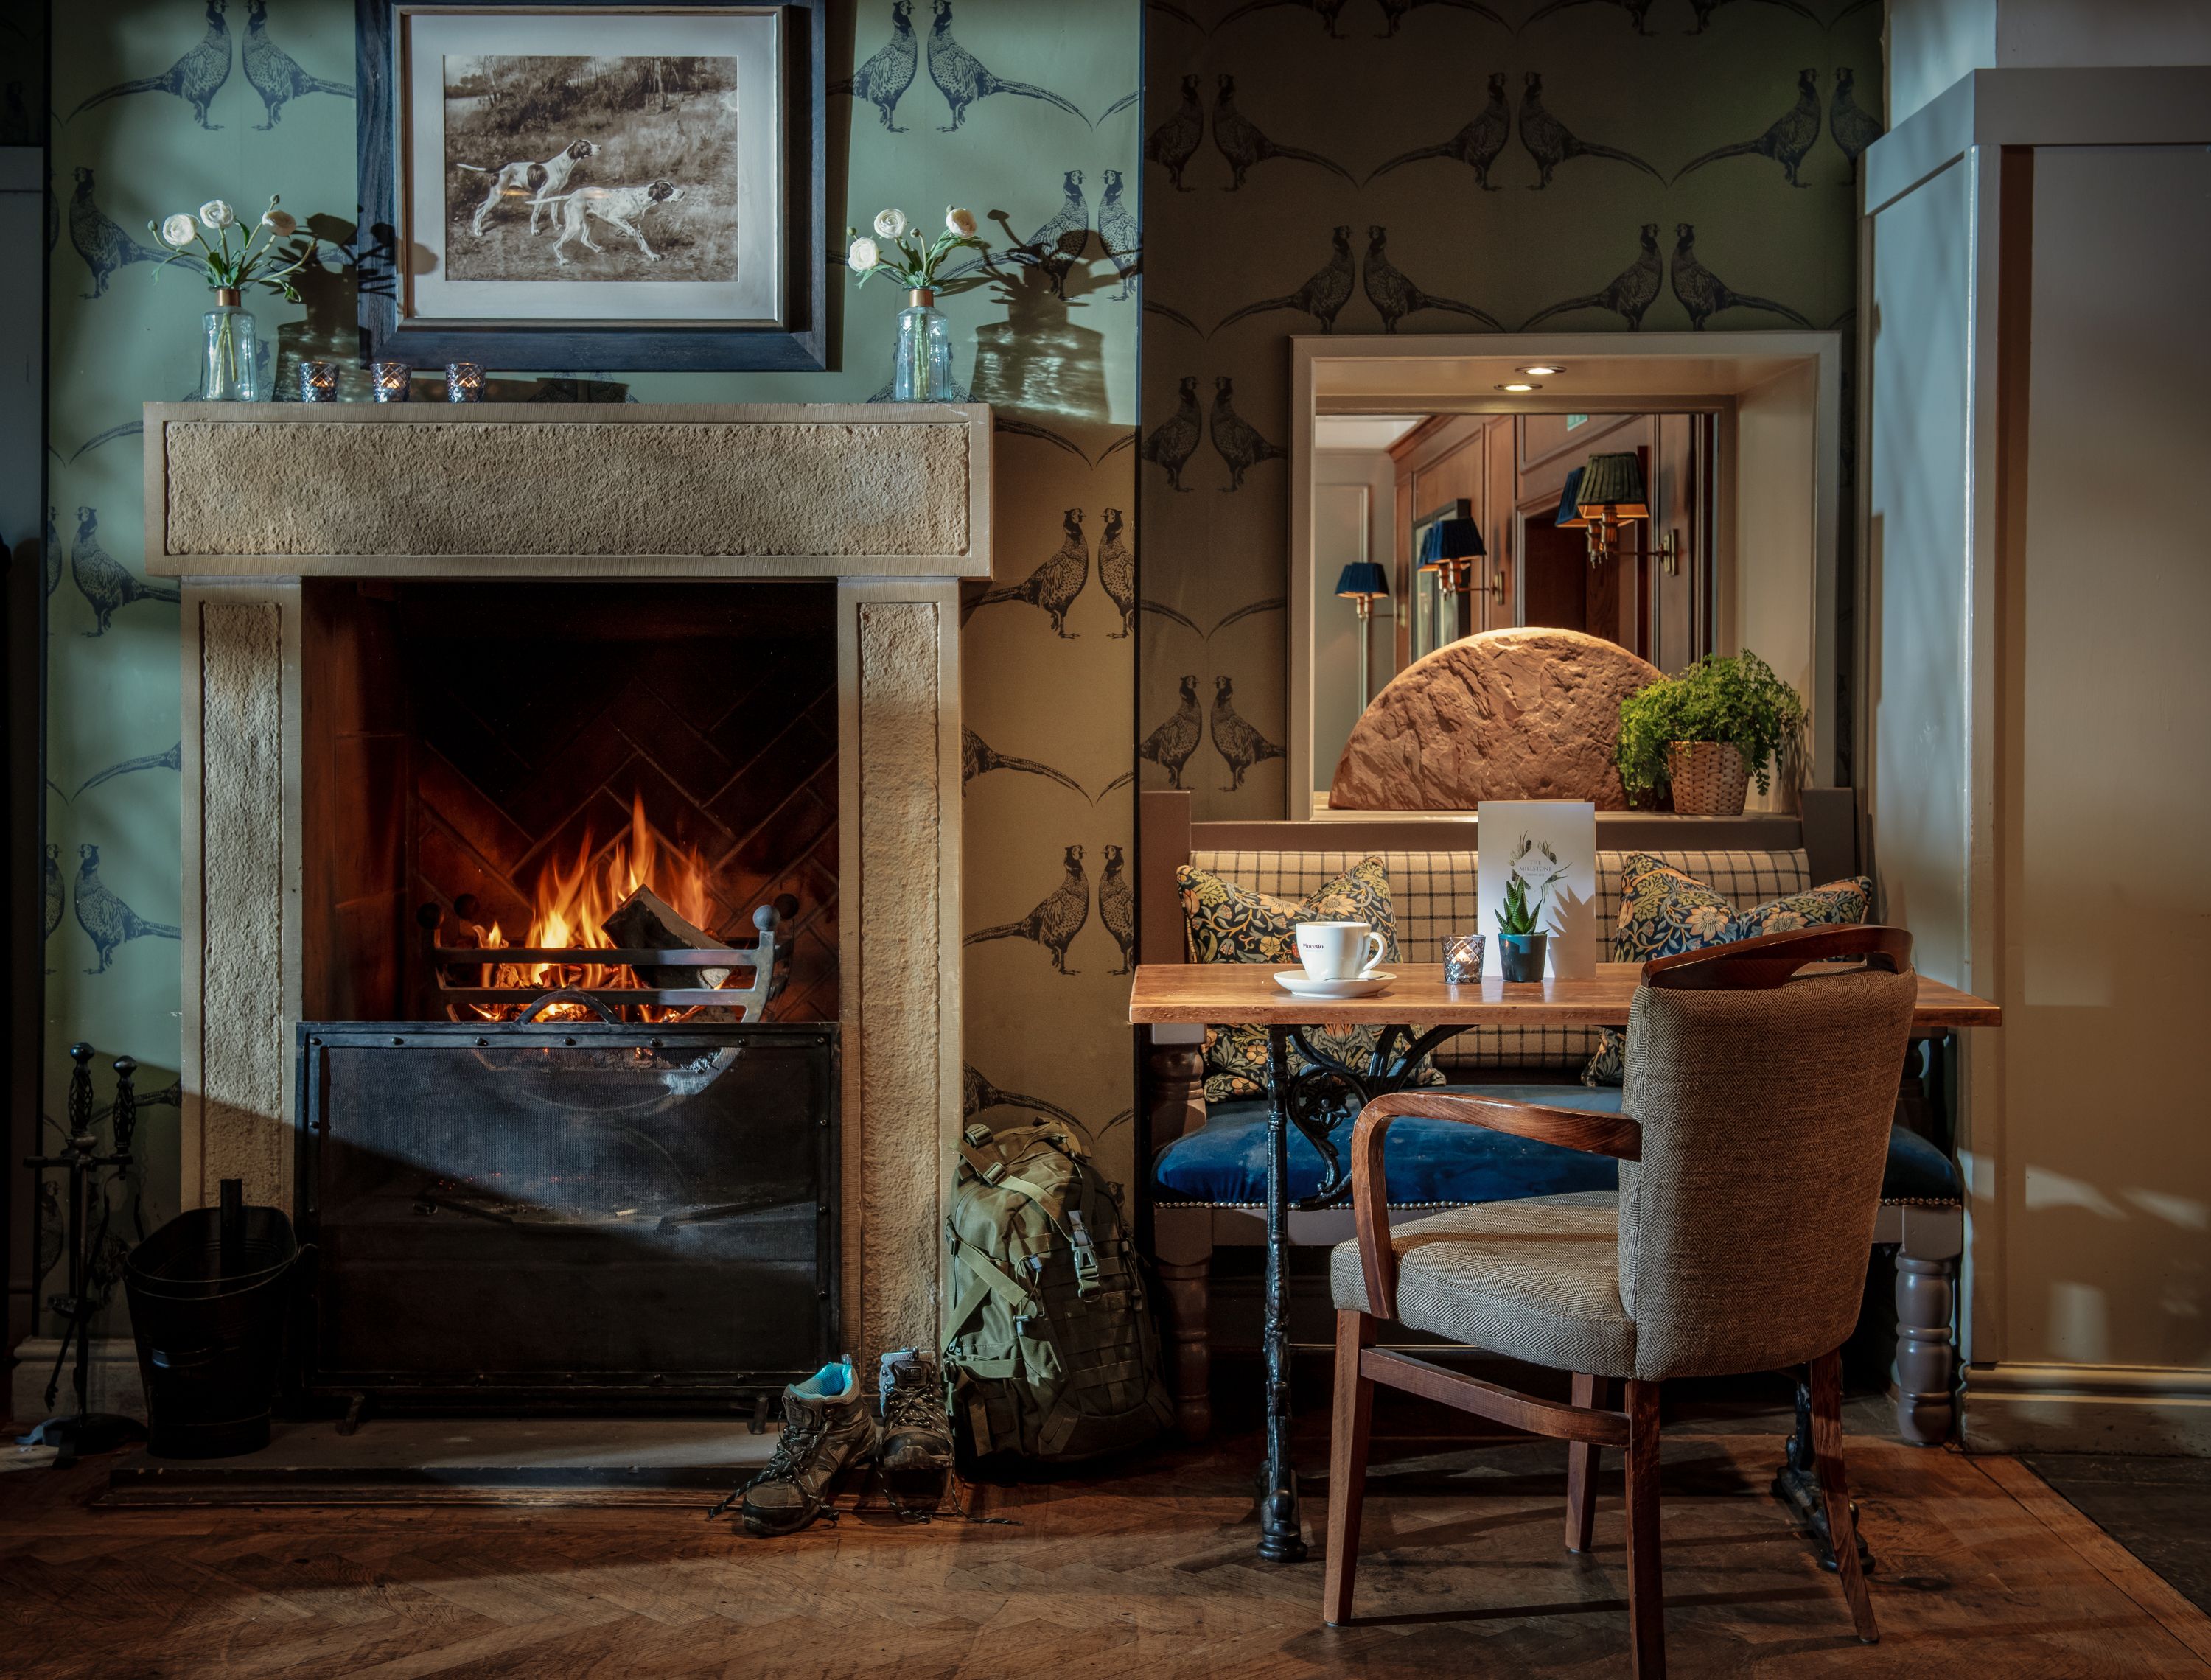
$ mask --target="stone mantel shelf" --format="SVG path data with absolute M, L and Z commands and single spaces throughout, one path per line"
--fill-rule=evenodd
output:
M 146 571 L 180 578 L 342 577 L 987 577 L 990 574 L 993 422 L 981 404 L 677 405 L 174 403 L 145 405 Z

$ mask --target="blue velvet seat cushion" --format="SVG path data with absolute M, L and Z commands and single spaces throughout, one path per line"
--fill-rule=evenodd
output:
M 1385 1157 L 1391 1204 L 1477 1203 L 1617 1187 L 1617 1165 L 1613 1159 L 1463 1124 L 1406 1117 L 1391 1126 Z M 1156 1184 L 1166 1200 L 1218 1206 L 1255 1206 L 1265 1202 L 1267 1105 L 1262 1099 L 1211 1104 L 1205 1126 L 1161 1149 L 1154 1167 Z M 1479 1095 L 1593 1111 L 1617 1112 L 1622 1095 L 1619 1090 L 1548 1085 L 1451 1087 Z M 1293 1128 L 1288 1139 L 1291 1199 L 1308 1198 L 1318 1190 L 1324 1165 L 1318 1150 Z M 1348 1150 L 1352 1124 L 1348 1118 L 1332 1133 L 1340 1150 Z
M 1385 1157 L 1392 1205 L 1473 1204 L 1617 1187 L 1617 1164 L 1611 1159 L 1476 1127 L 1407 1116 L 1392 1126 Z M 1266 1103 L 1248 1100 L 1211 1105 L 1205 1126 L 1161 1149 L 1154 1163 L 1154 1181 L 1165 1201 L 1222 1206 L 1257 1206 L 1265 1200 Z M 1916 1134 L 1893 1127 L 1882 1194 L 1885 1200 L 1940 1203 L 1959 1200 L 1957 1170 L 1947 1154 Z M 1622 1094 L 1619 1089 L 1562 1085 L 1487 1085 L 1452 1087 L 1472 1094 L 1590 1112 L 1619 1112 Z M 1323 1174 L 1319 1152 L 1293 1128 L 1288 1141 L 1291 1198 L 1302 1199 L 1316 1194 Z M 1351 1127 L 1348 1118 L 1333 1133 L 1340 1149 L 1348 1149 Z

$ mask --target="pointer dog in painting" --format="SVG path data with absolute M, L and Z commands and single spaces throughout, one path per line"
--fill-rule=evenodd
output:
M 554 246 L 556 260 L 564 266 L 570 263 L 563 249 L 571 239 L 579 239 L 586 249 L 597 253 L 603 249 L 591 239 L 587 222 L 592 216 L 633 239 L 648 261 L 661 261 L 660 254 L 652 250 L 634 221 L 657 205 L 682 199 L 686 190 L 662 178 L 643 186 L 582 188 L 555 201 L 560 204 L 560 231 Z
M 478 237 L 483 236 L 486 220 L 502 198 L 510 195 L 530 194 L 531 234 L 538 233 L 542 214 L 562 190 L 578 166 L 597 150 L 594 143 L 587 140 L 578 140 L 551 159 L 542 162 L 513 160 L 493 169 L 462 163 L 457 166 L 462 169 L 494 177 L 486 198 L 475 213 L 470 231 Z

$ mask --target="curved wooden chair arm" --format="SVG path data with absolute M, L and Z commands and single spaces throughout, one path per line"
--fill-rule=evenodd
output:
M 1869 964 L 1899 973 L 1911 970 L 1914 940 L 1906 929 L 1876 924 L 1805 928 L 1681 952 L 1645 962 L 1639 976 L 1644 985 L 1663 989 L 1761 989 L 1783 986 L 1807 964 L 1829 960 L 1857 958 Z
M 1355 1123 L 1351 1143 L 1354 1209 L 1369 1314 L 1379 1317 L 1393 1316 L 1397 1266 L 1390 1238 L 1384 1151 L 1387 1129 L 1396 1118 L 1410 1116 L 1478 1126 L 1585 1152 L 1633 1161 L 1641 1159 L 1639 1123 L 1631 1117 L 1486 1097 L 1469 1093 L 1408 1091 L 1383 1096 L 1364 1106 Z

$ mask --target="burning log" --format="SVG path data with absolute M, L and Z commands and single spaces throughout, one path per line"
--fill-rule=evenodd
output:
M 699 950 L 725 949 L 729 942 L 689 922 L 648 887 L 639 885 L 602 922 L 602 929 L 618 948 L 666 950 L 680 947 Z M 636 969 L 639 980 L 648 986 L 667 988 L 720 988 L 733 972 L 729 967 L 685 968 L 651 965 Z

